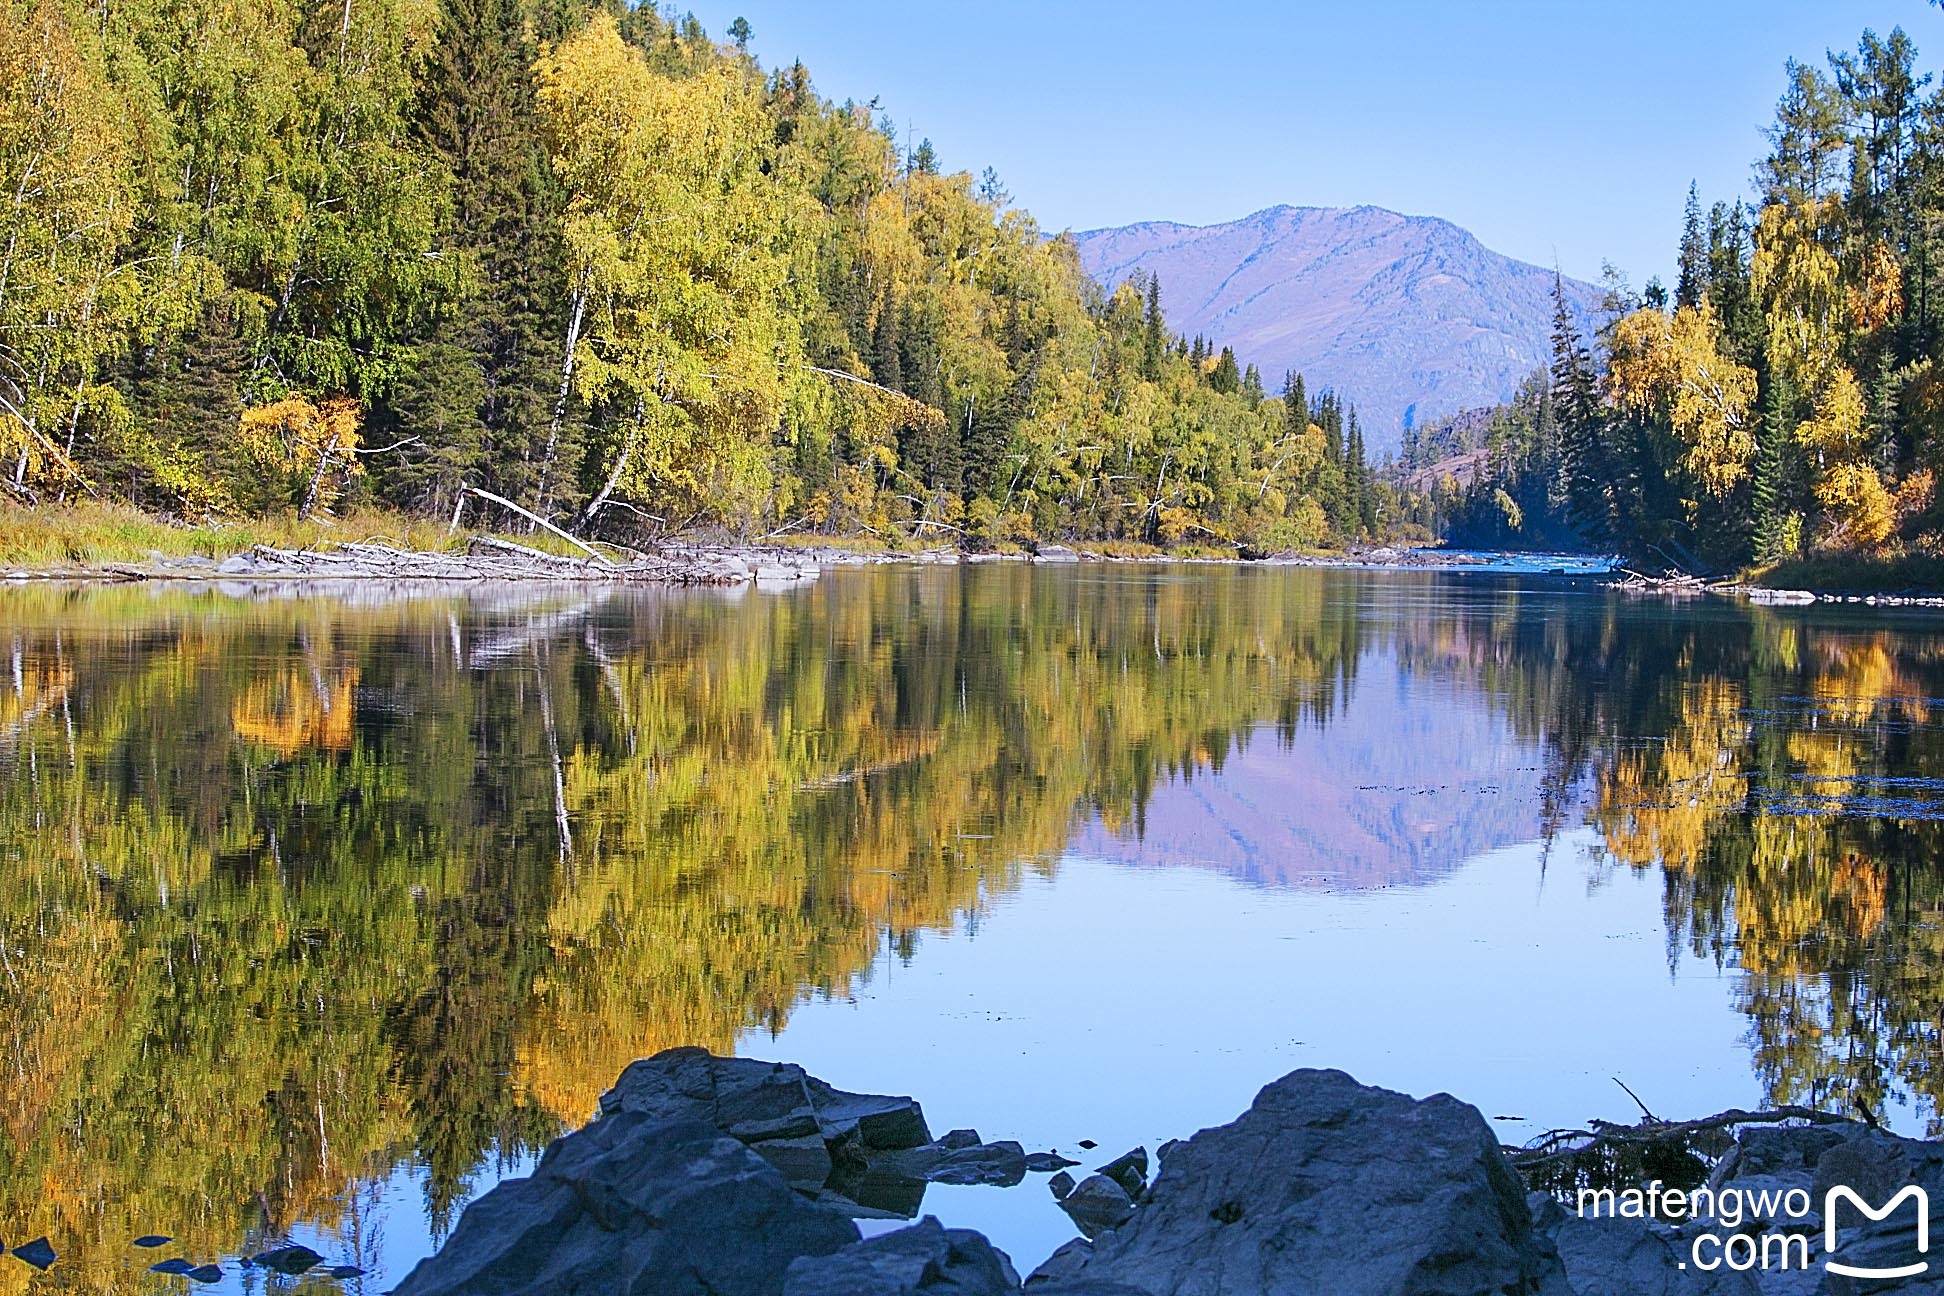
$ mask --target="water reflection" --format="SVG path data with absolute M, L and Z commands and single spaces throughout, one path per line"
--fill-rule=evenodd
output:
M 0 689 L 0 1239 L 53 1236 L 65 1257 L 48 1278 L 103 1290 L 141 1288 L 126 1242 L 159 1229 L 199 1260 L 254 1250 L 303 1223 L 341 1241 L 343 1259 L 377 1253 L 371 1185 L 418 1184 L 435 1234 L 488 1174 L 587 1114 L 626 1060 L 679 1042 L 728 1049 L 748 1030 L 776 1032 L 807 997 L 848 995 L 888 943 L 909 955 L 924 932 L 977 925 L 997 898 L 1052 876 L 1065 849 L 1143 865 L 1199 864 L 1266 886 L 1332 891 L 1432 885 L 1470 857 L 1515 842 L 1561 842 L 1599 868 L 1660 872 L 1671 944 L 1732 966 L 1757 1078 L 1774 1099 L 1937 1109 L 1944 892 L 1934 868 L 1944 755 L 1925 720 L 1944 688 L 1935 626 L 1913 617 L 1892 630 L 1822 611 L 1633 603 L 1558 582 L 1398 573 L 1003 569 L 841 572 L 791 595 L 440 593 L 385 599 L 130 589 L 0 594 L 9 673 Z

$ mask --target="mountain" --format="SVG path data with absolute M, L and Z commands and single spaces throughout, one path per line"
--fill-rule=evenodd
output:
M 1287 369 L 1305 374 L 1311 391 L 1334 388 L 1357 405 L 1373 450 L 1395 450 L 1404 429 L 1468 409 L 1510 399 L 1522 378 L 1549 359 L 1554 272 L 1492 252 L 1466 231 L 1442 219 L 1408 216 L 1375 207 L 1336 209 L 1278 206 L 1230 223 L 1198 227 L 1156 221 L 1074 235 L 1085 269 L 1110 290 L 1135 272 L 1160 275 L 1162 304 L 1173 329 L 1234 347 L 1240 362 L 1257 364 L 1267 386 L 1277 389 Z M 1568 279 L 1568 295 L 1585 328 L 1604 294 L 1593 285 Z
M 1217 768 L 1175 774 L 1155 787 L 1133 822 L 1108 823 L 1097 815 L 1082 821 L 1067 845 L 1072 853 L 1139 867 L 1197 867 L 1221 871 L 1253 885 L 1342 891 L 1432 883 L 1487 851 L 1542 838 L 1547 812 L 1542 753 L 1489 703 L 1441 678 L 1434 662 L 1381 652 L 1359 661 L 1356 686 L 1324 725 L 1303 728 L 1287 742 L 1267 727 L 1254 730 Z

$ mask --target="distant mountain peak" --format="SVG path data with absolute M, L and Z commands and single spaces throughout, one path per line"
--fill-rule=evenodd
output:
M 1173 329 L 1231 347 L 1275 386 L 1286 369 L 1304 373 L 1311 390 L 1335 389 L 1357 404 L 1374 452 L 1395 449 L 1405 429 L 1445 415 L 1510 399 L 1523 378 L 1550 358 L 1553 271 L 1493 252 L 1468 231 L 1438 216 L 1410 215 L 1371 205 L 1329 208 L 1276 205 L 1230 222 L 1199 226 L 1159 220 L 1074 234 L 1086 270 L 1111 289 L 1137 271 L 1160 276 L 1163 305 Z M 1567 279 L 1568 294 L 1584 325 L 1592 317 L 1603 294 L 1592 285 Z

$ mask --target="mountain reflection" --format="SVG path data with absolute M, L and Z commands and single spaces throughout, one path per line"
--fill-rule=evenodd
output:
M 1209 569 L 1186 576 L 1113 568 L 1049 573 L 1010 568 L 844 572 L 792 595 L 434 593 L 407 597 L 241 599 L 201 590 L 6 591 L 0 710 L 0 1238 L 64 1237 L 64 1270 L 101 1291 L 126 1285 L 125 1240 L 164 1224 L 191 1249 L 224 1253 L 302 1221 L 338 1226 L 352 1187 L 409 1160 L 423 1164 L 435 1226 L 464 1201 L 473 1168 L 582 1120 L 626 1061 L 677 1043 L 727 1050 L 746 1028 L 778 1028 L 805 996 L 846 993 L 887 947 L 904 954 L 1072 848 L 1146 864 L 1200 864 L 1273 886 L 1429 883 L 1477 852 L 1591 823 L 1608 866 L 1662 871 L 1670 938 L 1734 964 L 1758 1072 L 1775 1100 L 1938 1100 L 1944 897 L 1935 867 L 1944 755 L 1926 720 L 1944 689 L 1943 639 L 1924 621 L 1896 634 L 1798 610 L 1641 604 L 1580 592 L 1414 575 Z

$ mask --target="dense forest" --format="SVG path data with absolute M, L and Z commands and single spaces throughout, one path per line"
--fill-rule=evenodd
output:
M 1229 351 L 1173 335 L 1153 281 L 1103 293 L 1082 274 L 1069 240 L 1046 237 L 991 172 L 946 174 L 930 141 L 901 140 L 871 105 L 823 99 L 800 64 L 765 73 L 740 18 L 720 45 L 690 16 L 603 0 L 0 0 L 0 225 L 0 501 L 108 500 L 187 520 L 294 512 L 309 517 L 368 502 L 444 518 L 466 485 L 492 490 L 577 530 L 628 539 L 708 526 L 742 536 L 819 533 L 996 545 L 1057 537 L 1271 550 L 1348 540 L 1385 526 L 1393 497 L 1366 464 L 1354 413 L 1287 380 L 1275 394 Z
M 1933 89 L 1908 36 L 1899 28 L 1884 39 L 1866 30 L 1856 51 L 1830 54 L 1826 68 L 1791 62 L 1769 134 L 1772 149 L 1754 166 L 1755 202 L 1704 202 L 1690 186 L 1673 290 L 1653 280 L 1637 293 L 1610 271 L 1606 319 L 1593 338 L 1581 337 L 1564 309 L 1556 312 L 1551 364 L 1509 405 L 1453 428 L 1429 429 L 1406 447 L 1400 477 L 1415 487 L 1410 515 L 1449 533 L 1554 542 L 1563 528 L 1586 543 L 1685 566 L 1727 566 L 1820 552 L 1935 555 L 1944 549 L 1944 522 L 1934 500 L 1935 475 L 1944 464 L 1944 348 L 1937 305 L 1944 267 L 1931 255 L 1944 214 L 1944 88 Z

